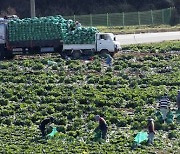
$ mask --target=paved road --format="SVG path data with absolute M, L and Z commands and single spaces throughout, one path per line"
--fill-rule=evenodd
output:
M 118 42 L 120 42 L 121 45 L 135 44 L 144 43 L 161 42 L 167 40 L 180 40 L 180 31 L 176 31 L 178 32 L 166 32 L 154 33 L 150 33 L 134 34 L 118 35 L 116 35 L 116 38 Z

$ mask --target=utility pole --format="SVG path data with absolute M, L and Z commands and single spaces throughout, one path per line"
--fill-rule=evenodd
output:
M 32 18 L 36 16 L 35 9 L 35 0 L 30 0 L 31 10 L 31 18 Z

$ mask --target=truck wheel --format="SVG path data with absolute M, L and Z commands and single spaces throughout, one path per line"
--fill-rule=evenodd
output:
M 4 57 L 4 47 L 0 46 L 0 59 L 1 61 Z
M 62 53 L 63 47 L 64 46 L 59 46 L 55 48 L 55 52 L 60 53 Z
M 113 52 L 110 53 L 111 57 L 114 57 L 115 53 Z
M 9 60 L 14 58 L 15 55 L 13 55 L 12 51 L 6 51 L 8 52 L 4 55 L 5 57 L 5 59 Z
M 76 50 L 74 51 L 73 51 L 72 55 L 74 59 L 79 59 L 80 58 L 82 53 L 81 52 L 80 50 Z
M 103 58 L 104 56 L 105 58 L 106 54 L 109 54 L 109 51 L 104 49 L 100 51 L 100 54 Z
M 3 55 L 1 51 L 0 52 L 0 60 L 4 59 L 3 58 Z

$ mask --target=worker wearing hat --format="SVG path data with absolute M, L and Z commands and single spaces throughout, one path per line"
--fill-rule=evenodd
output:
M 98 130 L 98 128 L 101 132 L 101 135 L 102 139 L 106 139 L 108 127 L 106 121 L 103 119 L 105 118 L 103 118 L 98 115 L 96 115 L 95 118 L 95 120 L 99 122 L 99 126 L 95 129 Z
M 106 64 L 111 67 L 113 62 L 113 59 L 110 54 L 106 54 Z
M 180 90 L 178 90 L 177 99 L 176 99 L 178 110 L 180 110 Z
M 75 24 L 75 28 L 77 29 L 81 27 L 81 23 L 78 21 L 76 21 Z
M 153 144 L 154 137 L 155 133 L 154 122 L 154 118 L 153 120 L 150 116 L 148 119 L 148 144 Z

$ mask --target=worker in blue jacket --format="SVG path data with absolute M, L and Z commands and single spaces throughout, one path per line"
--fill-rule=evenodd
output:
M 112 66 L 113 60 L 113 59 L 110 54 L 106 54 L 106 63 L 108 66 Z

